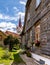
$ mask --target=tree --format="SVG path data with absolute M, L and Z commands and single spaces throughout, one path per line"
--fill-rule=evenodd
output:
M 11 36 L 10 34 L 8 37 L 4 39 L 4 45 L 9 45 L 9 51 L 12 51 L 13 46 L 16 44 L 16 45 L 19 44 L 19 40 L 17 38 L 13 38 L 12 34 Z
M 8 39 L 6 37 L 4 40 L 4 45 L 7 45 L 8 43 Z
M 17 44 L 15 45 L 19 44 L 19 41 L 16 37 L 14 40 L 14 44 Z
M 8 35 L 10 36 L 6 36 L 8 37 L 4 39 L 4 45 L 9 45 L 9 50 L 12 51 L 13 45 L 13 39 L 12 35 Z

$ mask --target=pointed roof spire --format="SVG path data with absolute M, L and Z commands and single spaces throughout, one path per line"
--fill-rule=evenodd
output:
M 22 27 L 21 18 L 21 14 L 19 17 L 19 27 L 21 28 Z

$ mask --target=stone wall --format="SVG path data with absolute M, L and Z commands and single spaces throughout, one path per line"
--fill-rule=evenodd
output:
M 50 3 L 48 4 L 47 7 L 44 8 L 45 11 L 43 12 L 44 13 L 46 12 L 46 14 L 41 18 L 40 27 L 41 27 L 41 34 L 40 35 L 41 35 L 40 38 L 41 38 L 41 50 L 42 50 L 42 53 L 47 54 L 47 55 L 50 55 L 50 41 L 49 40 L 50 40 L 50 5 L 49 5 Z M 47 11 L 49 11 L 47 12 Z M 49 6 L 48 6 L 49 5 Z M 46 10 L 45 9 L 46 9 Z
M 49 0 L 42 0 L 40 6 L 36 9 L 35 5 L 36 4 L 34 0 L 32 0 L 30 9 L 31 9 L 31 12 L 30 13 L 31 13 L 31 18 L 30 18 L 30 27 L 33 26 L 33 35 L 32 35 L 32 39 L 35 40 L 35 27 L 34 26 L 35 26 L 35 24 L 40 21 L 40 41 L 41 41 L 41 50 L 42 50 L 42 53 L 45 53 L 45 54 L 50 54 L 48 51 L 50 50 L 50 41 L 49 41 L 50 40 L 50 1 Z M 33 2 L 34 2 L 34 3 Z M 33 3 L 33 4 L 32 3 Z M 47 50 L 47 51 L 46 51 Z M 44 52 L 45 51 L 45 52 Z
M 3 40 L 1 41 L 0 42 L 0 46 L 4 46 Z
M 48 50 L 47 51 L 47 53 L 45 52 L 43 51 L 46 51 L 46 49 L 48 49 L 49 47 L 49 51 L 50 49 L 50 0 L 41 0 L 41 2 L 39 6 L 38 7 L 37 9 L 36 6 L 36 0 L 31 0 L 31 4 L 30 2 L 29 6 L 26 7 L 26 11 L 25 22 L 25 43 L 27 44 L 30 36 L 30 32 L 32 29 L 32 41 L 35 41 L 35 24 L 39 22 L 40 20 L 40 35 L 41 47 L 42 53 L 46 53 L 44 54 L 50 54 L 50 53 L 49 53 L 48 52 Z M 29 10 L 30 12 L 30 18 L 27 22 L 27 14 Z M 28 2 L 29 2 L 29 1 L 28 0 Z M 31 29 L 31 30 L 30 31 L 30 29 Z M 28 31 L 29 31 L 29 32 L 28 33 Z

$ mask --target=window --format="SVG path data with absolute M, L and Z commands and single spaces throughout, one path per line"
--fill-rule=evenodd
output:
M 42 0 L 36 0 L 36 9 L 38 7 L 41 1 Z
M 32 29 L 30 32 L 30 37 L 32 37 Z
M 38 24 L 35 28 L 35 40 L 38 41 L 36 40 L 40 41 L 40 24 Z
M 30 32 L 30 41 L 32 41 L 32 29 Z
M 27 20 L 27 22 L 30 18 L 30 13 L 28 11 Z

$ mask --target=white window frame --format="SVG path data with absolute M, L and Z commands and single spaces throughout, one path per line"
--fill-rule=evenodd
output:
M 36 9 L 38 7 L 41 2 L 41 0 L 36 0 Z

